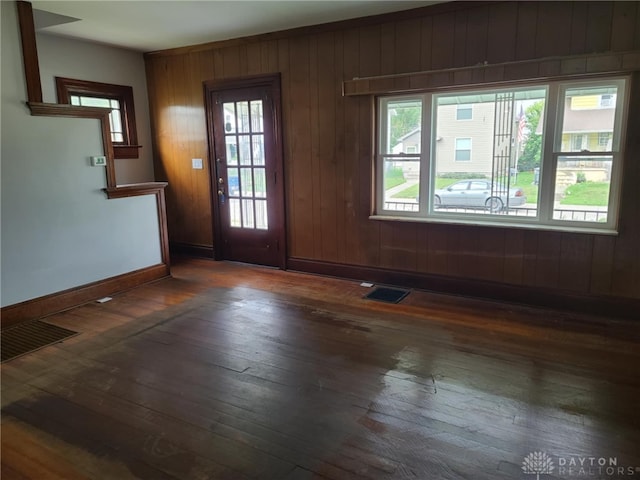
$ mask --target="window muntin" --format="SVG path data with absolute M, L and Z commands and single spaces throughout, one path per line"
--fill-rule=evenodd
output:
M 378 187 L 376 215 L 420 217 L 431 220 L 444 221 L 518 225 L 571 229 L 615 229 L 617 218 L 617 193 L 619 189 L 621 170 L 620 138 L 623 131 L 623 110 L 625 99 L 625 78 L 614 78 L 607 80 L 583 80 L 525 87 L 477 89 L 452 93 L 426 93 L 408 96 L 380 97 L 378 103 L 378 122 L 379 136 L 377 156 Z M 408 156 L 404 149 L 391 144 L 389 106 L 395 108 L 409 101 L 422 115 L 420 135 L 421 154 Z M 472 121 L 461 122 L 460 130 L 455 129 L 459 107 L 470 105 L 474 113 Z M 463 198 L 455 194 L 459 187 L 454 185 L 467 179 L 475 187 L 486 181 L 487 189 L 467 187 Z M 415 177 L 409 184 L 404 177 L 403 162 L 411 162 Z M 460 160 L 466 155 L 465 150 L 469 152 L 469 160 Z M 392 175 L 396 178 L 394 185 L 390 186 Z

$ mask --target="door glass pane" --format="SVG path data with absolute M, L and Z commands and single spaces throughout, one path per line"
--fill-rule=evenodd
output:
M 252 140 L 253 164 L 259 166 L 265 165 L 264 150 L 264 135 L 253 135 Z
M 225 136 L 226 150 L 227 165 L 238 165 L 238 150 L 236 142 L 236 138 L 235 135 L 228 135 L 230 136 Z
M 255 200 L 256 216 L 256 228 L 259 229 L 264 229 L 264 230 L 268 229 L 267 200 Z
M 80 101 L 80 97 L 76 95 L 71 95 L 70 98 L 71 104 L 74 105 L 79 106 L 81 105 Z
M 559 220 L 593 222 L 606 222 L 609 203 L 609 195 L 612 161 L 612 157 L 607 155 L 591 156 L 562 156 L 558 158 L 556 174 L 553 218 Z
M 257 100 L 255 101 L 251 101 L 251 122 L 252 132 L 263 132 L 263 119 L 262 100 Z
M 242 227 L 240 208 L 240 199 L 229 199 L 230 221 L 230 227 Z
M 246 133 L 250 132 L 249 113 L 249 106 L 248 102 L 244 101 L 242 102 L 237 102 L 238 126 L 238 131 L 241 132 L 246 132 Z
M 245 228 L 255 228 L 254 220 L 254 216 L 253 205 L 254 201 L 250 199 L 242 199 L 242 226 Z
M 585 87 L 578 87 L 567 89 L 564 98 L 564 110 L 560 152 L 603 152 L 616 150 L 617 146 L 612 145 L 616 106 L 617 86 L 613 85 Z
M 231 197 L 240 197 L 240 185 L 238 168 L 227 168 L 228 186 L 228 195 Z
M 238 135 L 239 145 L 239 160 L 241 165 L 251 165 L 251 152 L 250 139 L 250 135 Z
M 262 100 L 223 103 L 227 175 L 227 189 L 230 226 L 238 228 L 268 230 L 268 216 L 266 182 L 266 168 L 264 128 L 264 106 Z M 260 198 L 257 202 L 254 198 Z
M 254 168 L 254 187 L 255 197 L 266 198 L 266 183 L 265 168 Z
M 253 197 L 253 190 L 252 169 L 250 168 L 241 168 L 241 189 L 243 197 Z
M 383 177 L 384 185 L 384 210 L 407 211 L 418 211 L 419 178 L 420 168 L 420 163 L 418 158 L 411 159 L 403 160 L 391 159 L 384 160 L 384 173 Z
M 224 117 L 224 129 L 226 133 L 236 133 L 236 124 L 235 107 L 235 103 L 223 103 Z

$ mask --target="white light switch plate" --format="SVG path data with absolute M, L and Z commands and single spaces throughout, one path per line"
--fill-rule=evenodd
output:
M 200 158 L 193 158 L 192 161 L 192 168 L 195 169 L 203 169 L 203 160 Z

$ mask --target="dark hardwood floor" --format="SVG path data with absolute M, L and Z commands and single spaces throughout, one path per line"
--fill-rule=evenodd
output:
M 173 267 L 173 277 L 126 292 L 103 304 L 93 303 L 49 317 L 46 321 L 81 332 L 77 337 L 2 364 L 2 479 L 309 479 L 536 479 L 595 478 L 640 478 L 640 324 L 414 291 L 400 304 L 388 304 L 362 299 L 369 290 L 355 282 L 242 265 L 180 258 Z M 523 466 L 523 461 L 536 451 L 551 463 Z M 571 463 L 583 461 L 583 476 Z

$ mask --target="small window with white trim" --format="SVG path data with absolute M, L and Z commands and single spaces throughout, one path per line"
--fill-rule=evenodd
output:
M 471 161 L 471 146 L 472 138 L 455 138 L 455 161 L 460 162 L 466 162 Z
M 110 109 L 109 119 L 111 138 L 113 145 L 115 158 L 139 158 L 137 133 L 135 116 L 133 92 L 132 87 L 59 77 L 55 77 L 58 99 L 58 103 L 65 103 L 77 106 L 98 107 Z
M 456 120 L 472 120 L 473 118 L 473 106 L 471 105 L 458 105 L 456 111 Z

